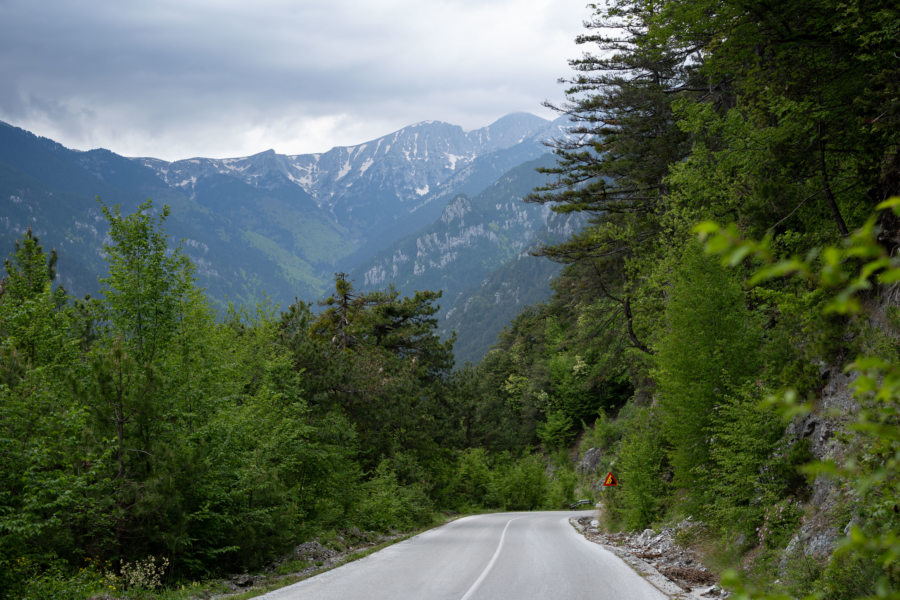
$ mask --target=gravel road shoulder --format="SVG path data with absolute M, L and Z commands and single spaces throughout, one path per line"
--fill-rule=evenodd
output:
M 648 529 L 638 534 L 606 533 L 599 530 L 597 520 L 589 516 L 569 519 L 572 526 L 587 539 L 602 546 L 617 555 L 650 583 L 672 599 L 697 600 L 724 599 L 729 595 L 717 585 L 717 577 L 699 562 L 693 552 L 676 544 L 674 540 L 675 528 L 665 528 L 659 532 Z

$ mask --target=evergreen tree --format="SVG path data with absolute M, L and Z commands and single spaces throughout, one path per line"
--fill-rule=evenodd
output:
M 715 259 L 705 256 L 695 244 L 687 248 L 677 269 L 666 310 L 667 328 L 658 345 L 656 380 L 658 384 L 663 430 L 668 443 L 677 486 L 696 489 L 695 470 L 708 462 L 710 446 L 708 436 L 710 419 L 717 402 L 748 377 L 758 373 L 761 363 L 758 356 L 759 334 L 745 305 L 744 294 L 738 282 Z
M 566 80 L 568 103 L 558 109 L 574 120 L 567 137 L 553 142 L 559 165 L 545 170 L 557 178 L 527 199 L 551 204 L 557 212 L 584 211 L 590 214 L 589 226 L 562 244 L 541 249 L 540 254 L 565 262 L 587 261 L 591 268 L 582 274 L 592 281 L 597 294 L 614 302 L 633 348 L 650 354 L 649 344 L 635 333 L 635 304 L 648 266 L 658 254 L 657 240 L 669 166 L 688 154 L 687 137 L 677 126 L 671 106 L 672 97 L 683 90 L 692 73 L 687 59 L 691 51 L 652 36 L 652 28 L 663 4 L 654 0 L 619 0 L 600 6 L 586 26 L 588 32 L 576 38 L 578 43 L 595 46 L 595 50 L 569 62 L 577 74 Z

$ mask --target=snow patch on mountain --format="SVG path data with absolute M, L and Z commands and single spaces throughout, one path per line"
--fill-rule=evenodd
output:
M 389 231 L 394 235 L 411 235 L 422 223 L 422 218 L 414 215 L 440 215 L 438 207 L 447 203 L 462 185 L 470 186 L 460 191 L 471 195 L 479 192 L 494 179 L 499 168 L 508 169 L 519 162 L 535 158 L 544 152 L 541 142 L 559 133 L 557 125 L 525 112 L 500 118 L 490 125 L 470 131 L 441 121 L 424 121 L 355 146 L 337 147 L 322 153 L 282 155 L 270 150 L 246 157 L 218 159 L 195 158 L 172 162 L 148 158 L 136 159 L 154 171 L 163 181 L 191 195 L 210 178 L 219 178 L 214 185 L 226 184 L 222 177 L 232 178 L 254 188 L 281 195 L 290 195 L 292 187 L 308 194 L 324 215 L 363 243 L 381 238 Z M 394 269 L 393 265 L 384 268 L 384 277 L 390 277 Z M 419 223 L 404 230 L 400 223 Z M 440 218 L 457 219 L 451 211 Z
M 336 180 L 339 180 L 343 178 L 348 174 L 349 174 L 352 169 L 350 157 L 348 156 L 347 160 L 340 169 L 336 177 Z

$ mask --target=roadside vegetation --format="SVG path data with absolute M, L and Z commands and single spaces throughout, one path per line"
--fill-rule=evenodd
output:
M 110 227 L 110 241 L 103 251 L 110 267 L 101 298 L 74 299 L 53 285 L 55 254 L 47 255 L 29 230 L 8 259 L 0 293 L 0 454 L 3 464 L 0 486 L 0 595 L 4 598 L 86 598 L 100 594 L 138 598 L 165 588 L 191 591 L 194 581 L 271 567 L 303 541 L 344 536 L 368 539 L 381 533 L 412 530 L 434 523 L 437 515 L 491 509 L 561 508 L 575 495 L 573 477 L 554 477 L 513 409 L 499 406 L 496 416 L 476 414 L 483 408 L 459 375 L 452 374 L 452 343 L 438 339 L 434 314 L 439 293 L 425 292 L 403 299 L 394 291 L 358 294 L 342 274 L 336 277 L 334 292 L 317 309 L 299 301 L 282 311 L 270 306 L 233 307 L 218 316 L 193 279 L 193 267 L 178 250 L 170 251 L 164 228 L 168 210 L 146 202 L 131 216 L 103 205 Z
M 542 418 L 535 431 L 545 444 L 566 444 L 580 434 L 581 450 L 600 457 L 592 482 L 614 471 L 621 486 L 602 492 L 602 520 L 608 529 L 640 530 L 690 519 L 697 524 L 682 541 L 696 545 L 728 583 L 750 596 L 850 598 L 900 596 L 897 494 L 898 429 L 895 372 L 898 361 L 897 249 L 900 239 L 895 197 L 900 193 L 898 10 L 894 3 L 817 0 L 768 4 L 723 1 L 693 2 L 616 0 L 597 6 L 580 39 L 585 55 L 570 62 L 576 74 L 567 79 L 567 101 L 557 108 L 575 120 L 568 137 L 555 142 L 559 165 L 546 171 L 556 178 L 529 198 L 560 211 L 586 212 L 590 225 L 564 243 L 536 252 L 566 265 L 550 301 L 520 314 L 477 369 L 475 377 Z
M 701 523 L 681 540 L 703 549 L 708 561 L 742 597 L 900 598 L 898 382 L 900 315 L 897 306 L 900 173 L 900 63 L 897 59 L 900 16 L 895 2 L 814 0 L 768 4 L 712 0 L 694 2 L 615 0 L 593 8 L 561 110 L 574 119 L 570 137 L 557 141 L 553 182 L 529 197 L 561 211 L 587 212 L 590 225 L 565 242 L 537 252 L 565 264 L 551 300 L 521 312 L 480 364 L 453 368 L 452 343 L 436 336 L 436 291 L 358 293 L 342 274 L 320 305 L 234 307 L 218 315 L 194 283 L 192 266 L 164 235 L 167 210 L 146 203 L 132 216 L 104 206 L 111 231 L 102 297 L 75 300 L 54 284 L 54 260 L 28 231 L 8 260 L 0 296 L 0 598 L 151 597 L 154 589 L 177 595 L 200 579 L 264 568 L 305 540 L 330 538 L 353 528 L 365 533 L 410 530 L 431 523 L 437 514 L 495 509 L 561 508 L 582 496 L 601 501 L 604 527 L 638 530 L 688 518 Z M 593 447 L 597 459 L 589 472 L 576 472 L 572 461 Z M 601 492 L 596 485 L 611 470 L 621 485 Z M 812 522 L 831 536 L 813 548 Z M 826 406 L 841 388 L 849 401 Z

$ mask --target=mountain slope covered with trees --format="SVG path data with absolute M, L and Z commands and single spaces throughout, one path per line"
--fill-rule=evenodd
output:
M 769 4 L 724 0 L 616 0 L 593 7 L 561 110 L 575 121 L 556 143 L 557 163 L 542 170 L 550 179 L 527 198 L 564 214 L 580 213 L 588 225 L 560 242 L 551 240 L 536 252 L 563 265 L 550 300 L 523 310 L 480 363 L 452 370 L 452 340 L 440 339 L 435 314 L 440 291 L 360 290 L 342 273 L 320 305 L 234 307 L 217 320 L 183 251 L 166 252 L 167 209 L 145 202 L 132 215 L 101 205 L 111 233 L 103 252 L 109 268 L 99 298 L 75 301 L 54 283 L 56 261 L 28 231 L 7 263 L 0 298 L 0 594 L 9 598 L 85 598 L 102 593 L 141 597 L 157 584 L 134 578 L 134 564 L 161 574 L 160 582 L 172 588 L 197 578 L 261 567 L 303 540 L 427 525 L 441 511 L 561 507 L 584 493 L 600 501 L 602 522 L 609 529 L 641 529 L 675 521 L 695 523 L 683 541 L 703 549 L 707 561 L 741 597 L 900 598 L 898 490 L 900 377 L 897 249 L 900 245 L 900 62 L 897 58 L 900 14 L 895 2 L 810 0 Z M 576 475 L 569 453 L 574 445 L 600 456 L 595 472 Z M 621 485 L 601 492 L 594 484 L 611 470 Z
M 574 61 L 563 111 L 574 119 L 573 135 L 557 144 L 558 165 L 545 171 L 556 179 L 536 191 L 529 200 L 588 215 L 589 226 L 563 243 L 547 246 L 540 253 L 565 265 L 551 300 L 520 315 L 471 376 L 499 397 L 508 394 L 541 418 L 535 431 L 545 445 L 567 446 L 583 428 L 582 449 L 593 446 L 603 454 L 599 471 L 615 470 L 622 487 L 602 495 L 602 514 L 608 528 L 639 529 L 688 517 L 703 524 L 691 534 L 717 569 L 743 571 L 743 593 L 836 598 L 899 597 L 896 561 L 897 394 L 890 379 L 897 363 L 896 251 L 900 238 L 890 199 L 900 193 L 899 110 L 898 9 L 894 3 L 809 1 L 766 4 L 720 1 L 688 3 L 623 0 L 598 6 L 579 41 L 587 51 Z M 590 414 L 600 400 L 601 415 Z
M 529 453 L 530 437 L 519 435 L 517 412 L 503 407 L 488 415 L 452 373 L 452 341 L 441 341 L 434 316 L 440 292 L 419 292 L 404 298 L 395 290 L 359 293 L 342 273 L 316 313 L 300 300 L 281 312 L 266 304 L 229 310 L 218 320 L 207 296 L 196 287 L 193 265 L 179 249 L 170 253 L 164 228 L 170 211 L 146 201 L 132 214 L 100 204 L 111 231 L 104 252 L 110 268 L 98 299 L 75 300 L 54 284 L 56 253 L 47 254 L 30 230 L 17 245 L 0 286 L 0 453 L 4 466 L 0 480 L 0 592 L 3 598 L 82 598 L 99 593 L 140 595 L 160 584 L 176 584 L 212 575 L 259 568 L 315 536 L 367 536 L 431 524 L 439 511 L 466 511 L 483 507 L 522 509 L 560 506 L 574 497 L 574 478 L 549 479 L 543 462 Z

